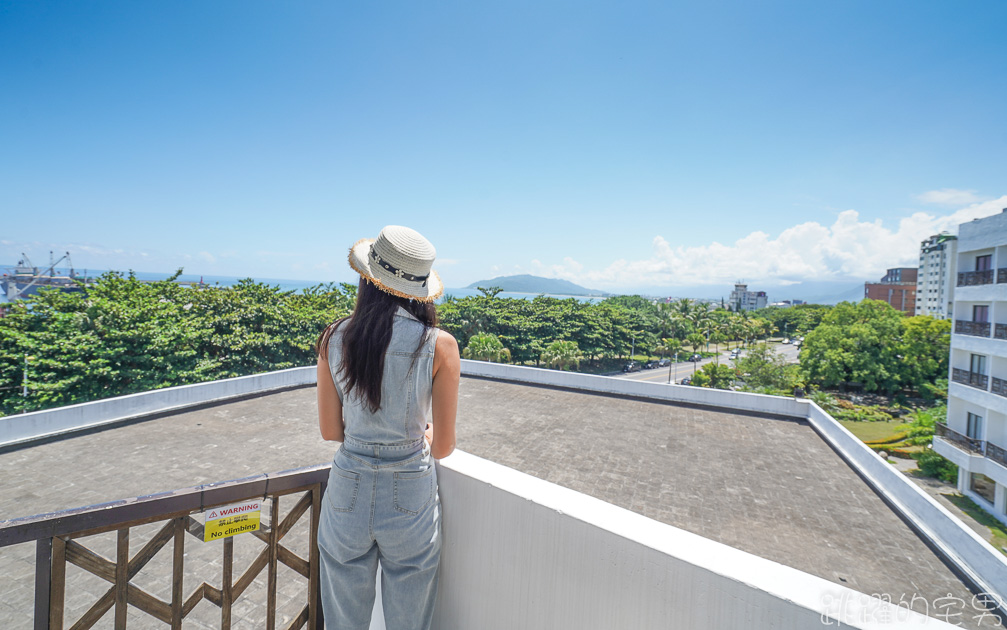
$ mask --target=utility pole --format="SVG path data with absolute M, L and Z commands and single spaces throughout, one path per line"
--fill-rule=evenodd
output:
M 677 350 L 674 356 L 674 361 L 673 365 L 669 367 L 669 378 L 668 385 L 675 381 L 677 381 L 677 372 L 678 354 Z M 676 370 L 675 371 L 675 377 L 676 378 L 672 379 L 672 369 Z

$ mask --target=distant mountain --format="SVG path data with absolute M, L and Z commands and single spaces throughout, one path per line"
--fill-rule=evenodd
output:
M 540 277 L 526 274 L 522 275 L 504 276 L 475 282 L 465 288 L 472 289 L 497 287 L 507 292 L 526 293 L 538 294 L 543 293 L 557 295 L 584 296 L 607 296 L 611 294 L 586 288 L 565 280 Z

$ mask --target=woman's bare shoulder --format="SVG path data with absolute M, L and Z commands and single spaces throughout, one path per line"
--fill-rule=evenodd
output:
M 452 334 L 442 329 L 437 328 L 437 337 L 435 343 L 435 352 L 440 355 L 450 357 L 459 353 L 457 340 Z

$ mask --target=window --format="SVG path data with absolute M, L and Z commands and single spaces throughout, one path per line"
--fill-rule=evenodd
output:
M 992 254 L 980 256 L 976 256 L 976 262 L 975 271 L 986 271 L 992 269 L 992 262 L 991 264 Z
M 982 423 L 983 419 L 982 416 L 969 412 L 967 415 L 967 426 L 966 435 L 970 438 L 978 440 L 982 440 Z
M 972 354 L 970 362 L 970 373 L 985 375 L 986 373 L 986 361 L 987 357 L 983 355 Z
M 973 322 L 985 323 L 989 321 L 989 305 L 973 305 Z
M 984 475 L 977 473 L 970 473 L 970 489 L 991 504 L 995 503 L 995 484 L 994 480 Z

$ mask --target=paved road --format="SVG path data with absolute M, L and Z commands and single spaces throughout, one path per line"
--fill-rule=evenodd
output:
M 668 367 L 629 373 L 620 373 L 615 377 L 652 382 L 668 383 L 670 378 L 673 382 L 679 383 L 686 377 L 691 377 L 693 373 L 707 363 L 713 363 L 716 359 L 712 357 L 696 363 L 681 361 Z M 799 349 L 791 344 L 773 344 L 773 348 L 790 363 L 798 363 Z M 730 350 L 723 350 L 719 362 L 730 364 Z

